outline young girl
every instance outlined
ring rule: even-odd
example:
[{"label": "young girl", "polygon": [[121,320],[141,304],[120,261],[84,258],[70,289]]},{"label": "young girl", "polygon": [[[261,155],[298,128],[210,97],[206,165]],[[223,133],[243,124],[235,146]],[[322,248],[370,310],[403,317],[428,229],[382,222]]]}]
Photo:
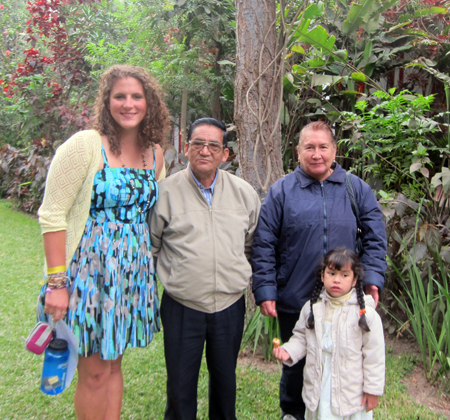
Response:
[{"label": "young girl", "polygon": [[274,356],[290,367],[306,356],[306,364],[304,370],[304,383],[302,395],[306,406],[305,419],[364,420],[372,419],[373,410],[378,404],[378,397],[383,394],[385,378],[385,354],[384,339],[381,319],[376,312],[373,297],[364,295],[362,281],[363,272],[361,264],[355,253],[345,248],[336,248],[325,256],[311,300],[303,308],[290,340],[281,347],[272,349]]}]

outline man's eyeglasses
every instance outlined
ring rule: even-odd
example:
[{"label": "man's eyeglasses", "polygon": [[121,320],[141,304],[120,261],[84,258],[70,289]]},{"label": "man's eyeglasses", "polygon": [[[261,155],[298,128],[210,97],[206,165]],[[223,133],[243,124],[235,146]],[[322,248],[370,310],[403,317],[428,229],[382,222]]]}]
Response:
[{"label": "man's eyeglasses", "polygon": [[194,139],[189,141],[189,143],[193,150],[198,151],[200,151],[206,146],[210,152],[214,154],[219,152],[223,150],[226,146],[224,146],[219,143],[214,141],[210,142],[205,141],[198,139]]}]

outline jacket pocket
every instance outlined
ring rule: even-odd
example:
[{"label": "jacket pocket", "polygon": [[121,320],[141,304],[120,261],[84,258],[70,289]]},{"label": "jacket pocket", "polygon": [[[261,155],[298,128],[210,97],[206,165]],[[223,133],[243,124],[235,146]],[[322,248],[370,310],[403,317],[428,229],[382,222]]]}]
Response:
[{"label": "jacket pocket", "polygon": [[357,322],[355,322],[345,328],[345,323],[340,332],[339,342],[340,346],[340,353],[345,356],[346,364],[349,365],[353,361],[360,360],[361,356],[362,348],[362,331]]}]

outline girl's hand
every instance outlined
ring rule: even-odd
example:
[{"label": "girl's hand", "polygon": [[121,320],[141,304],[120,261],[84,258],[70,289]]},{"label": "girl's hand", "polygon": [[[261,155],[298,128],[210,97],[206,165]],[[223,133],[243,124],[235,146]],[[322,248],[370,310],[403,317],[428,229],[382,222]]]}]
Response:
[{"label": "girl's hand", "polygon": [[372,410],[378,406],[379,402],[379,397],[377,396],[365,393],[364,394],[363,399],[361,405],[363,406],[367,404],[367,407],[366,412],[368,412]]},{"label": "girl's hand", "polygon": [[45,304],[44,313],[51,315],[54,322],[56,322],[64,318],[67,312],[68,307],[69,303],[69,296],[68,292],[66,288],[60,289],[52,289],[50,293],[46,293],[45,300]]},{"label": "girl's hand", "polygon": [[290,358],[289,354],[282,348],[280,347],[273,349],[273,355],[275,358],[284,362],[289,360]]}]

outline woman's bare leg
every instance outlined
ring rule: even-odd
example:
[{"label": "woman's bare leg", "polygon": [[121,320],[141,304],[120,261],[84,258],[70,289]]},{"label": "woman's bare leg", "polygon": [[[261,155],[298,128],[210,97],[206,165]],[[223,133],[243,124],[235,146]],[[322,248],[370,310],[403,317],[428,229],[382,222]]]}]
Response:
[{"label": "woman's bare leg", "polygon": [[108,403],[107,410],[105,415],[104,420],[119,420],[120,418],[122,402],[123,392],[123,378],[121,369],[122,357],[123,356],[119,356],[119,358],[115,360],[111,361],[111,366],[110,377],[108,385]]},{"label": "woman's bare leg", "polygon": [[74,399],[76,416],[77,420],[119,420],[121,408],[123,388],[123,382],[121,370],[122,355],[116,360],[109,361],[100,359],[99,352],[93,355],[88,357],[79,357],[78,366],[78,381]]}]

